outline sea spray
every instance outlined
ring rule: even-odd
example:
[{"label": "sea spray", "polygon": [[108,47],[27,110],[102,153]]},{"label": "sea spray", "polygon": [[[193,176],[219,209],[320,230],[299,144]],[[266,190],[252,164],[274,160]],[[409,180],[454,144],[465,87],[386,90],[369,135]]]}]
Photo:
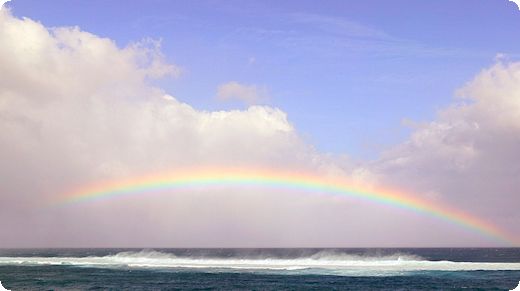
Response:
[{"label": "sea spray", "polygon": [[149,250],[141,251],[127,251],[105,256],[83,256],[79,257],[61,256],[44,257],[40,256],[12,257],[0,257],[0,265],[66,265],[82,267],[111,268],[148,269],[178,270],[189,269],[197,269],[209,272],[266,272],[275,271],[286,274],[329,274],[350,276],[385,275],[404,275],[408,272],[429,271],[473,271],[520,270],[520,263],[510,262],[457,262],[445,260],[437,261],[426,260],[416,255],[398,253],[382,256],[367,256],[329,251],[322,251],[310,255],[289,258],[271,255],[266,256],[252,255],[223,257],[207,255],[195,255],[189,256]]}]

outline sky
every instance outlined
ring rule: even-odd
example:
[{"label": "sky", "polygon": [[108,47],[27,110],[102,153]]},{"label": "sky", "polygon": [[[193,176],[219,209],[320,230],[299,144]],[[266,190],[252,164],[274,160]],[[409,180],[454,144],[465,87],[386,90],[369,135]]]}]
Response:
[{"label": "sky", "polygon": [[520,9],[509,0],[420,0],[314,1],[70,1],[12,0],[0,12],[0,204],[0,247],[25,246],[161,246],[165,247],[418,246],[495,246],[498,242],[437,219],[362,201],[249,188],[247,196],[237,189],[206,189],[168,195],[142,196],[57,208],[43,206],[54,195],[94,183],[192,167],[219,165],[304,171],[325,177],[341,177],[376,187],[390,187],[470,213],[520,238],[520,196],[520,41]]}]

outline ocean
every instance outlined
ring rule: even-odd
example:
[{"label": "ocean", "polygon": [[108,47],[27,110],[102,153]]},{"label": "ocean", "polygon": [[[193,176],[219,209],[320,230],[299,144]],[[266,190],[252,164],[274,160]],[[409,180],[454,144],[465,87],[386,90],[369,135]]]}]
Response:
[{"label": "ocean", "polygon": [[226,290],[510,290],[518,286],[520,279],[520,248],[443,248],[359,249],[4,249],[0,250],[0,282],[8,290]]}]

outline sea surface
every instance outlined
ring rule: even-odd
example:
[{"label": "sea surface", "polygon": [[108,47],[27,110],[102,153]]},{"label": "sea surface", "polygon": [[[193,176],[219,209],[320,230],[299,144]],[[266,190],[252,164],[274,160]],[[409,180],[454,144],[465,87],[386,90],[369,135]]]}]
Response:
[{"label": "sea surface", "polygon": [[0,249],[0,282],[8,290],[202,290],[218,289],[223,290],[511,290],[520,283],[520,248],[473,248],[395,249]]}]

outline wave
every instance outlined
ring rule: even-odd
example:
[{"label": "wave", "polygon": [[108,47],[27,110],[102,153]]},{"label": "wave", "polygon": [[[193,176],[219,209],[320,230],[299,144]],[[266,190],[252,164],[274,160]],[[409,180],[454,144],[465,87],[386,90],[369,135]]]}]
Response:
[{"label": "wave", "polygon": [[407,272],[424,271],[472,271],[483,270],[487,271],[510,270],[520,270],[520,263],[474,262],[429,261],[417,256],[402,254],[397,254],[386,256],[364,256],[330,252],[320,252],[309,256],[293,258],[267,257],[217,257],[195,256],[178,256],[168,253],[153,251],[141,251],[137,252],[121,252],[114,255],[98,256],[72,257],[0,257],[0,265],[64,265],[109,268],[143,268],[166,269],[202,269],[206,271],[231,271],[235,272],[248,271],[256,272],[260,271],[302,274],[366,275],[403,274]]}]

